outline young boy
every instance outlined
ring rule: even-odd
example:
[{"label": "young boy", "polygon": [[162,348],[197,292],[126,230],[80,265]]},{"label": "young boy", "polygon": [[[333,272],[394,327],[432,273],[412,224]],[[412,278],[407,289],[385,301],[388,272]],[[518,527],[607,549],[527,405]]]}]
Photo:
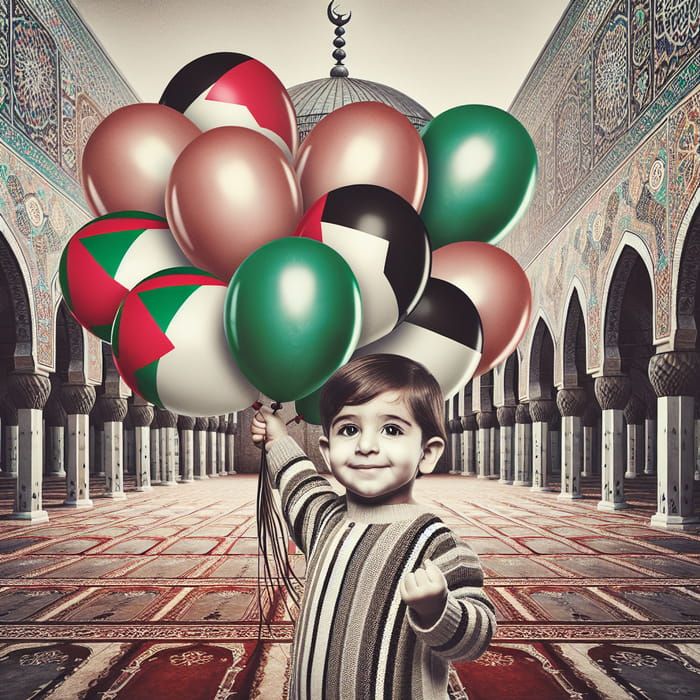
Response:
[{"label": "young boy", "polygon": [[256,415],[252,425],[253,441],[264,442],[273,482],[280,491],[283,509],[291,536],[307,557],[306,581],[293,647],[289,697],[298,700],[389,698],[396,700],[447,699],[449,660],[474,660],[486,650],[496,625],[493,609],[482,589],[483,575],[477,555],[437,517],[412,497],[417,472],[431,473],[445,448],[444,400],[435,378],[421,365],[396,355],[371,355],[349,362],[332,376],[321,391],[320,412],[324,426],[319,448],[334,477],[345,487],[345,496],[339,496],[288,434],[284,421],[265,406]]}]

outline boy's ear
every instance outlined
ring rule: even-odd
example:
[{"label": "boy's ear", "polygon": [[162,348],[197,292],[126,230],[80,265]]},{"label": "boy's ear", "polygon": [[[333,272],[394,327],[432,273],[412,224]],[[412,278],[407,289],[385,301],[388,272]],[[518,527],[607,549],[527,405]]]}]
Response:
[{"label": "boy's ear", "polygon": [[330,466],[329,449],[329,441],[327,435],[321,435],[319,438],[319,449],[323,459],[329,471],[332,471]]},{"label": "boy's ear", "polygon": [[445,448],[445,444],[441,437],[436,436],[429,439],[423,446],[423,453],[419,465],[419,471],[423,474],[428,474],[433,472]]}]

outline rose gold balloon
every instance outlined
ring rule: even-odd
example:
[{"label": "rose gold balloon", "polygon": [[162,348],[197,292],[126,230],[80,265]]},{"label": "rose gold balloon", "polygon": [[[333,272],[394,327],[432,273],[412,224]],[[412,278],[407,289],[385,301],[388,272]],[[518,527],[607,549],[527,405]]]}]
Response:
[{"label": "rose gold balloon", "polygon": [[166,211],[171,230],[182,250],[193,264],[214,274],[225,281],[229,280],[242,261],[257,248],[273,240],[292,234],[302,213],[301,191],[293,169],[281,149],[260,133],[243,127],[223,126],[204,132],[184,149],[172,169],[166,193]]},{"label": "rose gold balloon", "polygon": [[420,135],[405,116],[393,108],[378,102],[357,102],[338,108],[323,118],[311,131],[298,150],[296,161],[296,168],[304,199],[304,210],[308,209],[319,197],[332,190],[346,185],[369,184],[382,186],[400,195],[419,212],[426,194],[428,173],[426,152]]},{"label": "rose gold balloon", "polygon": [[450,243],[433,252],[431,276],[450,282],[464,291],[474,303],[482,321],[483,335],[483,348],[481,360],[473,376],[483,374],[504,361],[513,351],[522,338],[529,322],[532,302],[532,292],[528,278],[519,263],[507,252],[489,243],[474,241]]},{"label": "rose gold balloon", "polygon": [[101,121],[86,143],[82,158],[81,182],[88,204],[94,213],[99,216],[115,211],[138,210],[165,216],[164,195],[170,171],[179,154],[201,131],[178,111],[160,104],[138,103],[117,109]]}]

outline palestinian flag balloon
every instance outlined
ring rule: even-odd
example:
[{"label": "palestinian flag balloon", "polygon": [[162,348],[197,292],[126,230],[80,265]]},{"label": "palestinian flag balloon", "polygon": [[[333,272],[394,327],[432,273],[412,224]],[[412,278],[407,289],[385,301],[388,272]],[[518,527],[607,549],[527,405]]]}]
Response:
[{"label": "palestinian flag balloon", "polygon": [[298,145],[298,135],[294,106],[286,89],[274,73],[261,62],[244,54],[228,52],[206,54],[192,61],[179,70],[167,85],[159,102],[182,113],[203,131],[222,126],[240,126],[255,130],[265,135],[278,145],[292,162]]},{"label": "palestinian flag balloon", "polygon": [[409,203],[396,193],[383,187],[369,184],[356,184],[335,189],[318,199],[309,209],[298,224],[295,235],[315,239],[331,247],[345,259],[357,280],[362,300],[362,327],[358,347],[366,345],[386,335],[402,321],[416,305],[424,290],[430,274],[431,250],[428,234],[420,217]]},{"label": "palestinian flag balloon", "polygon": [[193,268],[172,268],[155,274],[136,285],[126,296],[119,310],[113,326],[112,347],[115,363],[123,379],[131,389],[151,403],[179,414],[194,416],[212,416],[240,410],[249,406],[258,398],[258,392],[239,370],[229,350],[222,321],[227,285],[209,273]]},{"label": "palestinian flag balloon", "polygon": [[413,312],[387,336],[356,351],[353,357],[377,353],[385,353],[405,356],[424,365],[437,379],[445,397],[449,398],[470,381],[479,363],[483,344],[482,335],[482,325],[476,308],[467,295],[454,285],[441,279],[429,278],[424,293]]},{"label": "palestinian flag balloon", "polygon": [[59,281],[66,304],[77,321],[97,337],[109,342],[113,322],[120,304],[130,289],[143,279],[164,268],[191,265],[179,247],[163,217],[139,211],[121,211],[104,215],[89,222],[75,233],[64,248],[59,267]]}]

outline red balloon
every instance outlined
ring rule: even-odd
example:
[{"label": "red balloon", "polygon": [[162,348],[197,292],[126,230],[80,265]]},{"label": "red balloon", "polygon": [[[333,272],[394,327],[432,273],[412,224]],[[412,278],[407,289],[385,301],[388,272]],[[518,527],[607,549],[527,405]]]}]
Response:
[{"label": "red balloon", "polygon": [[243,260],[256,249],[273,240],[292,234],[302,213],[301,191],[292,167],[282,151],[269,139],[257,132],[243,127],[225,126],[206,131],[185,148],[172,169],[166,193],[166,211],[171,230],[182,250],[194,265],[228,281]]},{"label": "red balloon", "polygon": [[377,102],[355,102],[335,110],[323,118],[312,130],[299,148],[296,160],[296,168],[304,198],[304,210],[308,209],[318,198],[330,191],[347,185],[368,184],[382,186],[399,194],[419,212],[424,199],[428,181],[427,158],[422,140],[418,132],[404,115],[391,107]]},{"label": "red balloon", "polygon": [[101,121],[86,143],[82,158],[81,183],[89,206],[98,217],[114,211],[137,210],[165,216],[164,196],[171,168],[182,150],[202,132],[193,123],[176,110],[160,104],[138,103],[117,109]]},{"label": "red balloon", "polygon": [[529,322],[532,303],[532,291],[528,278],[519,263],[507,252],[491,244],[477,241],[450,243],[433,252],[431,276],[447,281],[462,289],[473,302],[481,318],[483,331],[483,344],[482,357],[473,376],[483,374],[504,361],[514,350],[522,338]]}]

